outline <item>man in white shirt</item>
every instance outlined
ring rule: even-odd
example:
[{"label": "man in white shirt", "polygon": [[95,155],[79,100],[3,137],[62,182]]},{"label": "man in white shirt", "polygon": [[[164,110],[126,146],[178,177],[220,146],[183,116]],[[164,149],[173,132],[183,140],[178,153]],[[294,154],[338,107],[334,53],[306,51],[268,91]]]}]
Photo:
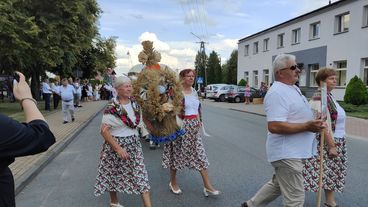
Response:
[{"label": "man in white shirt", "polygon": [[268,133],[266,145],[267,158],[275,170],[272,179],[268,182],[249,200],[241,205],[241,207],[256,207],[265,206],[272,201],[281,195],[283,196],[283,207],[303,207],[305,194],[303,183],[304,179],[302,174],[303,166],[302,160],[310,157],[316,152],[315,136],[314,132],[318,132],[325,127],[324,123],[320,120],[314,120],[313,114],[307,100],[295,84],[301,72],[296,63],[295,56],[287,54],[281,54],[276,57],[273,63],[273,69],[276,80],[268,91],[265,98],[265,109],[267,117],[268,127]]},{"label": "man in white shirt", "polygon": [[75,121],[74,112],[74,95],[76,92],[75,88],[71,85],[68,83],[68,79],[64,78],[62,80],[62,86],[60,86],[59,93],[60,97],[61,95],[62,105],[62,109],[64,122],[63,123],[65,124],[69,122],[69,115],[70,113],[71,121],[74,122]]},{"label": "man in white shirt", "polygon": [[49,85],[49,80],[46,78],[45,78],[43,83],[42,84],[42,90],[43,96],[45,103],[45,110],[51,111],[50,104],[52,91]]}]

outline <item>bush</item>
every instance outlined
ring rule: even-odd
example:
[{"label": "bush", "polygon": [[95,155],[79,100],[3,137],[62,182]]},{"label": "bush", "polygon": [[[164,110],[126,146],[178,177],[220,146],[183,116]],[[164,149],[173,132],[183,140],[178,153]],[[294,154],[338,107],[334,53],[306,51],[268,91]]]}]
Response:
[{"label": "bush", "polygon": [[366,104],[368,101],[368,94],[367,89],[362,80],[356,76],[354,76],[349,82],[346,88],[346,89],[344,97],[344,102],[346,103],[350,103],[354,105],[359,105]]},{"label": "bush", "polygon": [[246,86],[247,82],[243,79],[241,79],[238,84],[238,86]]}]

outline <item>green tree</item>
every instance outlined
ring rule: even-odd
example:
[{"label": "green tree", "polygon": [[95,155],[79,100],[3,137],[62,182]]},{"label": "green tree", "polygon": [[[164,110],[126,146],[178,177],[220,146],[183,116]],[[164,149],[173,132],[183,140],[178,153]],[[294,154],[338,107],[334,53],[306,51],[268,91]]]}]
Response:
[{"label": "green tree", "polygon": [[346,103],[350,103],[355,105],[359,105],[366,104],[368,101],[368,94],[367,89],[362,80],[356,76],[354,76],[349,82],[346,88],[345,94],[344,97],[344,102]]},{"label": "green tree", "polygon": [[243,79],[242,79],[238,82],[238,86],[246,86],[247,82]]},{"label": "green tree", "polygon": [[221,83],[222,81],[222,73],[220,61],[218,55],[215,51],[212,51],[209,56],[207,64],[207,76],[208,80],[207,82],[208,84]]},{"label": "green tree", "polygon": [[238,52],[237,50],[233,50],[231,54],[229,60],[227,60],[226,65],[226,83],[231,84],[237,84],[237,64]]},{"label": "green tree", "polygon": [[116,65],[115,49],[116,45],[116,39],[112,37],[106,39],[100,37],[96,38],[90,48],[84,50],[78,55],[77,59],[78,59],[77,63],[74,68],[83,71],[83,78],[91,78],[96,75],[98,71],[102,73],[107,68],[114,68]]},{"label": "green tree", "polygon": [[93,38],[97,35],[97,19],[100,12],[96,0],[81,0],[77,1],[61,0],[56,1],[42,0],[3,0],[0,4],[0,9],[2,16],[0,23],[0,37],[5,37],[4,41],[0,41],[0,48],[6,51],[0,51],[1,68],[7,68],[18,69],[24,72],[26,76],[31,77],[31,87],[33,95],[37,98],[40,85],[40,76],[45,74],[46,71],[51,71],[60,75],[70,74],[77,61],[77,55],[84,49],[89,47]]},{"label": "green tree", "polygon": [[206,63],[208,58],[206,54],[198,51],[198,52],[195,58],[195,69],[199,77],[203,77],[203,81],[205,85],[206,83],[206,76],[205,72],[206,68]]}]

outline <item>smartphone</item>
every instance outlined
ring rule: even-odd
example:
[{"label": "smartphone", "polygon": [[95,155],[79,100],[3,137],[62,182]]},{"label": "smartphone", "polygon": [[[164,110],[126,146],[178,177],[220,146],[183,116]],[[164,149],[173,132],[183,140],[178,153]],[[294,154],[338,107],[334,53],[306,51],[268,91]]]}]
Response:
[{"label": "smartphone", "polygon": [[13,80],[11,80],[11,85],[12,83],[11,88],[13,90],[14,85],[18,83],[20,78],[18,74],[17,73],[13,73],[12,76]]}]

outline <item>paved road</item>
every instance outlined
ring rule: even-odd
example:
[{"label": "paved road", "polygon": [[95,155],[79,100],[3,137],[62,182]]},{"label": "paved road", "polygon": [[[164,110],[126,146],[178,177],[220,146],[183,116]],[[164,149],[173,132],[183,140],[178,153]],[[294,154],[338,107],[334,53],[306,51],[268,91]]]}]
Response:
[{"label": "paved road", "polygon": [[[162,149],[149,150],[147,143],[143,143],[144,147],[145,162],[147,166],[152,190],[152,200],[155,207],[238,207],[242,201],[253,195],[272,175],[272,169],[266,160],[265,147],[266,126],[264,117],[215,107],[207,106],[204,111],[204,116],[207,132],[213,136],[204,138],[205,147],[211,164],[209,168],[210,177],[214,185],[224,193],[218,198],[205,198],[202,194],[202,185],[200,175],[194,171],[186,170],[178,173],[178,181],[184,195],[177,196],[170,193],[168,187],[168,171],[161,168],[161,159]],[[93,187],[95,179],[99,153],[102,141],[98,133],[101,116],[97,116],[70,145],[45,168],[17,197],[17,207],[41,207],[45,206],[62,207],[86,206],[93,207],[108,206],[109,199],[107,194],[97,198],[93,196]],[[368,184],[368,180],[365,175],[368,170],[368,162],[366,161],[368,145],[368,140],[348,140],[349,158],[349,167],[346,192],[337,196],[338,201],[342,207],[359,207],[368,206],[368,200],[365,189]],[[142,206],[140,196],[134,195],[118,194],[121,201],[125,206],[134,207]],[[315,198],[313,193],[307,193],[306,206],[315,206]],[[281,206],[281,198],[268,205],[272,207]]]}]

